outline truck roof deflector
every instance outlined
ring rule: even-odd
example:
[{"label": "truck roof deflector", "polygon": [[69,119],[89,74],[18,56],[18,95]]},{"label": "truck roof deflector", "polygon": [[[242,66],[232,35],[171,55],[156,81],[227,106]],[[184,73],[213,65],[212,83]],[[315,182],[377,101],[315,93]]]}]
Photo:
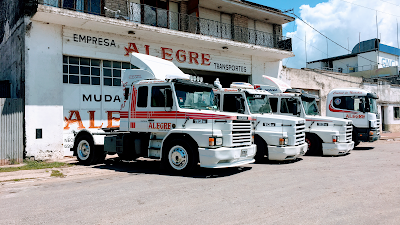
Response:
[{"label": "truck roof deflector", "polygon": [[263,83],[263,87],[268,86],[271,88],[276,88],[280,90],[281,92],[282,93],[286,91],[287,89],[291,89],[291,87],[287,84],[281,80],[280,80],[276,78],[264,75],[262,75],[263,79],[262,78]]},{"label": "truck roof deflector", "polygon": [[155,78],[161,80],[178,78],[183,79],[190,79],[189,75],[185,74],[173,63],[166,60],[162,59],[156,57],[138,53],[131,53],[130,61],[132,65],[133,65],[139,68],[147,71],[153,74],[154,74]]}]

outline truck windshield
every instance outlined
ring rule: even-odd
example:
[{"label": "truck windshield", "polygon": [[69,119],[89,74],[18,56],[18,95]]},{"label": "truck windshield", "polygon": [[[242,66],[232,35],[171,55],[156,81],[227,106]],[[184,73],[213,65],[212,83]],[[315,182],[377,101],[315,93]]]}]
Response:
[{"label": "truck windshield", "polygon": [[251,113],[256,114],[271,113],[271,108],[269,100],[267,95],[255,94],[246,94],[248,105]]},{"label": "truck windshield", "polygon": [[319,115],[318,107],[315,99],[311,98],[302,98],[302,101],[305,112],[308,115]]},{"label": "truck windshield", "polygon": [[371,98],[367,98],[367,100],[369,104],[369,112],[377,114],[378,112],[377,106],[376,99]]},{"label": "truck windshield", "polygon": [[175,90],[177,98],[177,101],[180,108],[195,109],[207,109],[209,110],[218,108],[214,105],[214,94],[211,87],[198,86],[194,85],[179,84],[175,84]]}]

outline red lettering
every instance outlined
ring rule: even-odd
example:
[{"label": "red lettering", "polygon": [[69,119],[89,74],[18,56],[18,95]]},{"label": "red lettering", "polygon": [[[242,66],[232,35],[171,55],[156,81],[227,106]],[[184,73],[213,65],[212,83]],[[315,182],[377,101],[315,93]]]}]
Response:
[{"label": "red lettering", "polygon": [[126,47],[124,47],[126,52],[125,56],[129,56],[129,54],[134,52],[139,53],[139,52],[135,43],[127,43],[129,44],[128,48]]},{"label": "red lettering", "polygon": [[173,60],[172,55],[173,50],[170,48],[161,47],[162,54],[162,58],[166,60],[171,61]]},{"label": "red lettering", "polygon": [[[78,123],[78,129],[82,129],[86,128],[84,127],[80,116],[79,111],[75,110],[77,111],[70,111],[69,118],[65,117],[64,119],[66,123],[66,127],[65,125],[64,130],[68,130],[70,128],[69,125],[74,123]],[[75,114],[76,119],[73,119],[73,117]]]},{"label": "red lettering", "polygon": [[197,65],[199,64],[198,61],[198,57],[199,57],[198,53],[194,52],[189,52],[189,63],[192,64],[193,62]]},{"label": "red lettering", "polygon": [[147,45],[144,45],[145,49],[147,55],[150,55],[149,51],[149,47],[151,46]]},{"label": "red lettering", "polygon": [[90,123],[89,128],[100,128],[104,125],[103,124],[102,122],[100,126],[95,126],[95,115],[94,117],[95,111],[88,111],[89,115],[89,119]]},{"label": "red lettering", "polygon": [[131,124],[130,128],[135,128],[135,123],[133,122],[131,122]]},{"label": "red lettering", "polygon": [[[176,60],[180,63],[184,63],[186,60],[186,54],[185,50],[178,50],[176,53]],[[182,58],[184,59],[181,59]]]},{"label": "red lettering", "polygon": [[201,56],[202,54],[202,61],[201,65],[209,66],[211,63],[209,62],[210,60],[210,54],[206,54],[202,53]]},{"label": "red lettering", "polygon": [[119,112],[120,111],[106,111],[107,114],[108,124],[107,128],[114,128],[119,126],[113,125],[113,121],[118,122],[120,121],[120,118],[114,117],[113,118],[113,114],[114,114],[118,113],[119,116]]}]

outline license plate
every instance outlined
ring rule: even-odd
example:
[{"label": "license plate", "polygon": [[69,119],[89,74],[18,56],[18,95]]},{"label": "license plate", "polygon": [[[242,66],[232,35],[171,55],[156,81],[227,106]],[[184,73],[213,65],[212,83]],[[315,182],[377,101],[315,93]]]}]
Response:
[{"label": "license plate", "polygon": [[241,157],[247,157],[247,150],[241,150]]}]

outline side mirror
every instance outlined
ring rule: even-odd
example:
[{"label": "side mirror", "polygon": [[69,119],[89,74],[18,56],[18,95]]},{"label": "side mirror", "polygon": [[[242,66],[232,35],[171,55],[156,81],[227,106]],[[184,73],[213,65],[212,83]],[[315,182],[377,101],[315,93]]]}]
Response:
[{"label": "side mirror", "polygon": [[168,107],[172,107],[173,105],[172,90],[170,88],[166,88],[164,91],[165,102],[165,106]]},{"label": "side mirror", "polygon": [[294,116],[295,114],[297,117],[298,113],[297,103],[293,103],[292,108],[293,106],[292,110]]},{"label": "side mirror", "polygon": [[127,86],[125,89],[124,95],[124,99],[127,100],[128,100],[129,96],[129,89]]}]

